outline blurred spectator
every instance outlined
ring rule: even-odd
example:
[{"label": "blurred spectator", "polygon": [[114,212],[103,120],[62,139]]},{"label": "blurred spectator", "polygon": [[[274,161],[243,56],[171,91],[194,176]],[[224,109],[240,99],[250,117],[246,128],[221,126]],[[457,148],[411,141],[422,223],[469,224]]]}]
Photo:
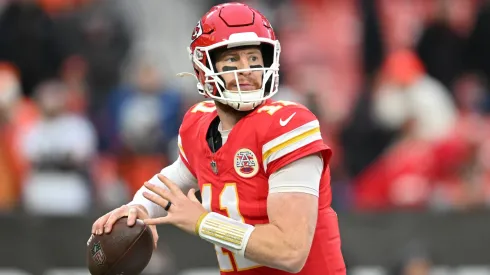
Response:
[{"label": "blurred spectator", "polygon": [[433,140],[445,137],[453,129],[456,119],[456,108],[452,99],[447,89],[441,85],[441,83],[426,74],[424,67],[418,58],[413,52],[403,50],[392,53],[388,56],[382,69],[382,84],[375,93],[373,105],[373,114],[376,120],[388,129],[400,129],[404,127],[410,127],[409,132],[414,135],[416,139]]},{"label": "blurred spectator", "polygon": [[22,86],[22,90],[25,95],[31,95],[35,86],[42,81],[56,76],[63,58],[62,53],[62,44],[57,38],[54,28],[53,23],[46,13],[38,6],[35,0],[24,0],[20,1],[10,1],[3,12],[0,18],[0,60],[4,60],[12,62],[19,68]]},{"label": "blurred spectator", "polygon": [[[298,1],[290,1],[291,5],[290,9],[279,9],[278,20],[282,24],[277,27],[281,44],[286,46],[282,47],[281,62],[281,70],[285,75],[285,81],[281,80],[281,83],[285,83],[301,94],[306,94],[312,91],[318,94],[316,98],[322,106],[322,120],[329,125],[342,123],[346,118],[359,90],[360,78],[359,56],[360,48],[360,34],[358,26],[357,1],[353,0],[304,0]],[[330,127],[329,132],[333,132]]]},{"label": "blurred spectator", "polygon": [[459,115],[456,127],[449,138],[435,147],[435,152],[437,167],[434,174],[435,188],[431,206],[436,210],[470,210],[483,207],[488,204],[490,197],[489,189],[490,185],[490,152],[488,146],[490,142],[490,119],[482,115],[480,103],[484,97],[484,84],[479,77],[472,75],[466,75],[458,80],[454,89],[459,111]]},{"label": "blurred spectator", "polygon": [[378,2],[369,0],[360,0],[361,16],[361,22],[363,30],[362,36],[363,40],[362,47],[362,54],[363,74],[367,77],[369,82],[372,81],[373,75],[379,68],[383,60],[384,49],[382,32],[380,25],[379,11],[376,6]]},{"label": "blurred spectator", "polygon": [[82,57],[78,56],[71,56],[64,61],[60,75],[61,79],[66,85],[68,90],[67,107],[69,111],[80,114],[86,114],[89,97],[88,96],[88,86],[86,82],[87,70],[87,63]]},{"label": "blurred spectator", "polygon": [[433,153],[435,144],[448,138],[455,128],[457,115],[456,107],[446,89],[437,81],[425,73],[423,66],[413,52],[407,51],[397,51],[390,55],[383,66],[380,78],[381,83],[375,92],[371,108],[371,114],[375,122],[383,128],[397,132],[398,136],[375,162],[369,165],[355,180],[355,191],[356,203],[359,209],[388,209],[392,207],[426,207],[430,200],[431,180],[435,161]]},{"label": "blurred spectator", "polygon": [[380,23],[382,38],[384,45],[385,54],[404,49],[412,49],[416,44],[417,40],[416,38],[423,29],[424,25],[423,26],[424,17],[427,16],[427,10],[430,10],[432,5],[439,0],[421,0],[403,1],[380,0],[375,1]]},{"label": "blurred spectator", "polygon": [[87,110],[92,118],[105,103],[111,90],[118,85],[121,79],[121,73],[132,44],[132,35],[130,31],[130,24],[121,9],[120,1],[108,0],[99,1],[87,0],[69,0],[65,1],[53,0],[36,0],[48,11],[56,29],[56,33],[63,42],[63,56],[69,60],[62,64],[72,66],[79,66],[71,69],[81,69],[80,65],[83,61],[83,72],[87,87]]},{"label": "blurred spectator", "polygon": [[37,1],[42,8],[49,14],[56,14],[61,13],[75,9],[80,7],[94,0],[37,0]]},{"label": "blurred spectator", "polygon": [[88,68],[87,81],[90,93],[89,96],[90,100],[89,113],[92,114],[99,112],[104,105],[111,90],[119,84],[121,80],[121,72],[128,53],[131,47],[131,37],[127,23],[121,13],[112,6],[116,5],[116,1],[107,1],[95,1],[83,9],[80,14],[81,41],[77,46],[76,53],[81,55],[87,63]]},{"label": "blurred spectator", "polygon": [[21,190],[21,183],[27,170],[27,166],[19,150],[20,145],[19,140],[37,119],[37,111],[35,105],[30,101],[22,96],[21,85],[19,79],[19,72],[15,67],[8,63],[0,63],[0,184],[0,211],[3,209],[11,209],[18,206]]},{"label": "blurred spectator", "polygon": [[449,1],[437,1],[438,9],[435,18],[424,30],[417,46],[417,50],[420,57],[427,69],[427,73],[438,80],[449,89],[452,89],[456,78],[460,76],[464,69],[465,49],[470,30],[473,24],[473,19],[476,5],[475,1],[461,0],[451,0]]},{"label": "blurred spectator", "polygon": [[487,113],[490,113],[490,86],[488,81],[490,81],[490,51],[487,49],[490,49],[490,2],[485,1],[479,10],[475,25],[470,35],[466,55],[468,65],[467,68],[468,72],[473,72],[483,76],[487,81],[485,84],[485,102],[484,106]]},{"label": "blurred spectator", "polygon": [[360,3],[363,34],[362,48],[363,52],[362,60],[364,79],[364,85],[360,87],[360,92],[354,104],[353,108],[348,115],[340,134],[340,141],[344,159],[344,164],[346,171],[350,177],[355,177],[360,173],[384,151],[387,146],[389,146],[397,130],[383,128],[373,117],[372,114],[373,96],[381,83],[381,77],[377,76],[383,61],[385,46],[383,42],[384,37],[382,31],[379,5],[379,1],[363,0]]},{"label": "blurred spectator", "polygon": [[24,194],[24,206],[29,213],[40,214],[67,214],[71,215],[82,214],[89,210],[91,205],[89,180],[87,170],[96,150],[96,136],[90,122],[85,118],[75,114],[67,113],[67,88],[63,83],[56,81],[49,81],[41,84],[36,90],[35,97],[42,114],[41,118],[25,136],[22,145],[23,152],[32,167],[31,172],[25,181]]},{"label": "blurred spectator", "polygon": [[352,177],[356,177],[390,145],[396,136],[397,130],[384,127],[373,118],[372,113],[372,109],[374,90],[377,90],[379,85],[379,78],[366,86],[366,88],[360,95],[341,133],[341,143],[344,155],[344,164],[348,174]]},{"label": "blurred spectator", "polygon": [[396,265],[390,270],[389,275],[427,275],[431,274],[431,270],[433,266],[431,256],[426,246],[422,242],[416,241],[412,241],[402,248],[401,253],[398,260],[396,258]]},{"label": "blurred spectator", "polygon": [[177,135],[183,113],[182,106],[182,96],[178,90],[165,85],[155,67],[148,63],[142,62],[135,67],[135,72],[132,79],[132,83],[120,86],[112,92],[106,109],[108,113],[107,120],[101,128],[103,148],[118,157],[119,167],[119,172],[130,187],[130,193],[133,194],[149,176],[162,169],[169,161],[173,161],[174,156],[169,160],[168,154],[177,143],[173,141]]}]

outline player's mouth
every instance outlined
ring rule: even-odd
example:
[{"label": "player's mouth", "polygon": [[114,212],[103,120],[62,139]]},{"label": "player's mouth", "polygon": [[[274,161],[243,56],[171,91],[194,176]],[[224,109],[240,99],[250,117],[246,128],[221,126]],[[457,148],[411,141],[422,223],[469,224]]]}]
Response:
[{"label": "player's mouth", "polygon": [[[255,90],[257,89],[255,85],[248,83],[240,83],[239,86],[241,91],[248,91]],[[233,85],[233,90],[239,91],[238,90],[238,85]]]}]

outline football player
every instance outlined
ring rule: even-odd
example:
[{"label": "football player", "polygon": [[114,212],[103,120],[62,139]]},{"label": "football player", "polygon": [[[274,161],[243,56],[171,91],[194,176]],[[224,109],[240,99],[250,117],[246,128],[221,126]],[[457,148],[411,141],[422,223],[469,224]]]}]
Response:
[{"label": "football player", "polygon": [[[269,99],[278,92],[280,45],[268,20],[256,10],[238,2],[215,6],[201,18],[193,32],[189,53],[193,66],[199,92],[211,100],[195,104],[185,115],[179,132],[178,145],[181,153],[178,159],[144,184],[130,203],[108,213],[94,223],[91,233],[98,234],[110,231],[115,220],[128,215],[128,224],[132,225],[138,217],[151,225],[156,241],[158,237],[154,224],[172,224],[187,232],[214,244],[221,274],[261,274],[274,275],[294,273],[309,275],[345,274],[337,215],[331,207],[331,197],[329,163],[331,149],[323,143],[317,118],[305,107],[291,102],[273,101]],[[202,204],[195,196],[195,190],[201,190]]]}]

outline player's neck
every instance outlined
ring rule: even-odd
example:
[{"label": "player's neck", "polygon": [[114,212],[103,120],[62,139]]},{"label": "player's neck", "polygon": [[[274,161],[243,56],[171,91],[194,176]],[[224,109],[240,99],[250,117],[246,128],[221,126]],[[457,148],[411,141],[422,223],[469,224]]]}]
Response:
[{"label": "player's neck", "polygon": [[219,102],[216,102],[216,108],[218,116],[221,122],[222,128],[223,131],[231,130],[239,120],[251,112],[238,111],[234,109],[227,105],[223,104]]}]

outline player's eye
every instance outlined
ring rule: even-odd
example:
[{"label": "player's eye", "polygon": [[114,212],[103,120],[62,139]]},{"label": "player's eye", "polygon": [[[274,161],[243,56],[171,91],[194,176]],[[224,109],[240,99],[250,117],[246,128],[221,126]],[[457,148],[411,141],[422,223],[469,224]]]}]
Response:
[{"label": "player's eye", "polygon": [[239,60],[235,57],[229,56],[231,57],[228,57],[224,60],[227,62],[236,62]]},{"label": "player's eye", "polygon": [[258,62],[259,60],[258,56],[253,55],[249,57],[250,62]]}]

